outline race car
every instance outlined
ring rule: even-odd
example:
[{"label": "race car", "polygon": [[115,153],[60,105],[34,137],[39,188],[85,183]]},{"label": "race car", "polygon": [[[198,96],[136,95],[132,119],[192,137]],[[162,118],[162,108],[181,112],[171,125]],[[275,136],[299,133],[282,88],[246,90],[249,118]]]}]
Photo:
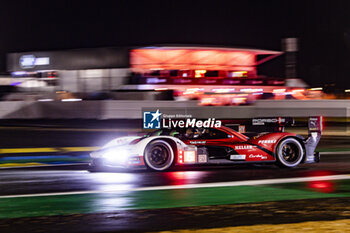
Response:
[{"label": "race car", "polygon": [[[315,150],[322,133],[322,117],[310,117],[308,123],[308,138],[293,133],[281,132],[263,132],[251,137],[225,126],[209,128],[191,128],[159,129],[144,136],[131,136],[116,138],[108,143],[100,149],[91,153],[90,171],[97,171],[104,167],[135,168],[146,168],[156,171],[164,171],[174,166],[193,165],[220,164],[270,163],[273,163],[279,166],[292,168],[297,166],[302,163],[312,163],[319,162],[321,156]],[[253,122],[257,124],[262,124],[270,121],[262,119]]]}]

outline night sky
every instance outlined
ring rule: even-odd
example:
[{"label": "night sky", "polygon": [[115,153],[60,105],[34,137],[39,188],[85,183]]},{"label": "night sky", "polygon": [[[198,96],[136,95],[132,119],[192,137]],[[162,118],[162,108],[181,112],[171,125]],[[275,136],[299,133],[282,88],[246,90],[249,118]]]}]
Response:
[{"label": "night sky", "polygon": [[[298,75],[313,86],[324,84],[336,83],[340,87],[350,87],[350,1],[270,1],[266,0],[246,1],[170,1],[166,0],[160,1],[50,1],[46,1],[2,1],[0,8],[0,71],[5,71],[6,53],[11,52],[66,49],[75,48],[143,45],[162,44],[190,44],[219,45],[237,47],[248,47],[277,50],[281,50],[281,39],[287,37],[299,37],[300,49],[298,56]],[[260,71],[271,76],[283,77],[284,73],[283,66],[284,58],[280,57],[262,66]]]}]

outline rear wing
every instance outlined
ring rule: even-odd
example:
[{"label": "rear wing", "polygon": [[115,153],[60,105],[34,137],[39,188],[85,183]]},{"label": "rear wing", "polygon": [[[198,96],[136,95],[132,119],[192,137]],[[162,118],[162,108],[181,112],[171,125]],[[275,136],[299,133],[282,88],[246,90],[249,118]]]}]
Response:
[{"label": "rear wing", "polygon": [[320,156],[319,152],[315,152],[315,150],[321,138],[322,133],[323,129],[323,117],[321,116],[316,116],[312,117],[309,117],[308,122],[308,136],[305,140],[305,152],[306,154],[305,159],[305,163],[319,162],[320,158]]},{"label": "rear wing", "polygon": [[318,116],[316,117],[309,117],[308,124],[308,128],[309,134],[314,133],[318,133],[322,134],[323,128],[323,118],[322,116]]}]

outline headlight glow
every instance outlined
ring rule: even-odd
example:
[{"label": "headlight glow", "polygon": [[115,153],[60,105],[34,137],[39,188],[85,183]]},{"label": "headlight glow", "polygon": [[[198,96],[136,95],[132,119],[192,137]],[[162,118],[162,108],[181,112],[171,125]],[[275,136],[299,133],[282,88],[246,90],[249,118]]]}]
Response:
[{"label": "headlight glow", "polygon": [[130,151],[124,148],[117,148],[119,149],[110,150],[106,151],[103,155],[103,158],[107,160],[110,163],[117,164],[121,164],[126,163],[130,155]]}]

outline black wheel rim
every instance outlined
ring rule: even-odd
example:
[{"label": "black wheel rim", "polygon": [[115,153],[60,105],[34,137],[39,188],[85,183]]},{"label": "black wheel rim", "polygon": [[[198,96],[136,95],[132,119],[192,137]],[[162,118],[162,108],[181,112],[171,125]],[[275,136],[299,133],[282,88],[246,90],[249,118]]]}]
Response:
[{"label": "black wheel rim", "polygon": [[282,148],[282,156],[285,162],[292,163],[298,161],[298,160],[300,156],[300,152],[297,146],[293,143],[286,143]]},{"label": "black wheel rim", "polygon": [[166,165],[170,157],[169,155],[169,151],[167,147],[162,145],[158,145],[153,147],[152,148],[149,152],[149,158],[151,165],[158,168],[163,166]]}]

